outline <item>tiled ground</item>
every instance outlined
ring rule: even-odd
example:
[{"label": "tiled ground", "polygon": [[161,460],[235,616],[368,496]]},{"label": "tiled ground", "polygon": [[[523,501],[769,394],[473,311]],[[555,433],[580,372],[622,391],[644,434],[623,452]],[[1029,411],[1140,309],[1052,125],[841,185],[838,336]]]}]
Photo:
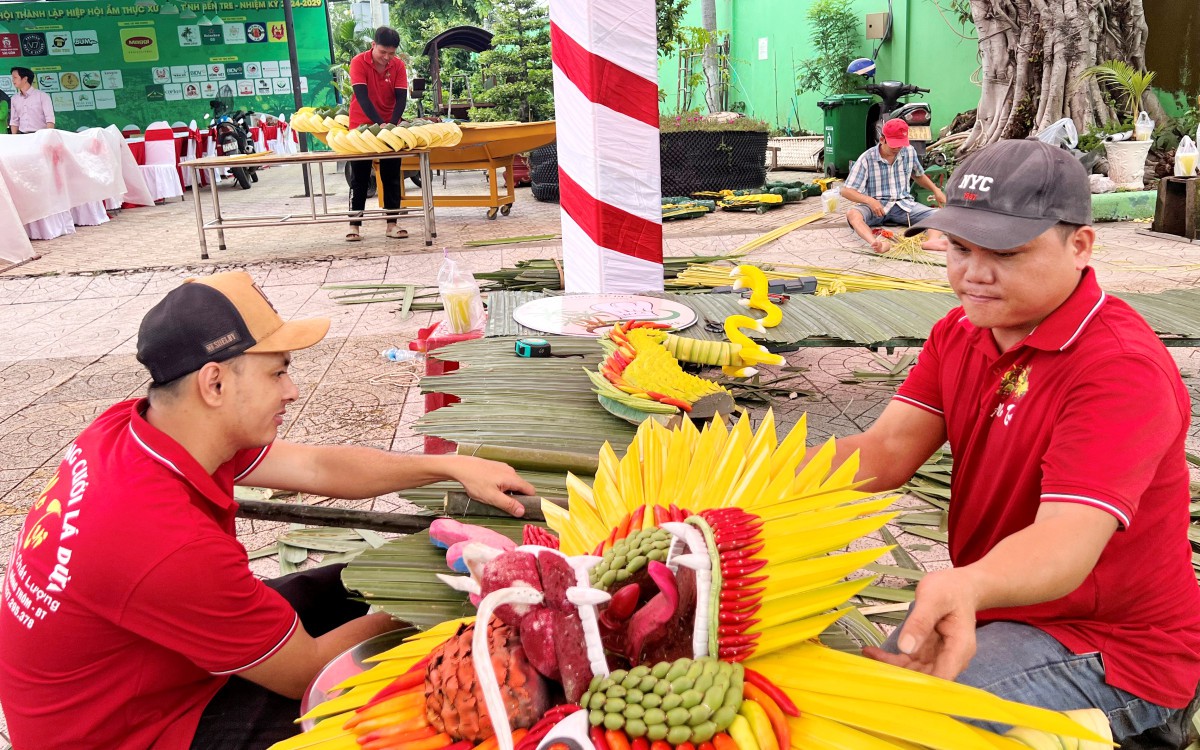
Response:
[{"label": "tiled ground", "polygon": [[[383,242],[378,227],[368,228],[368,240],[355,246],[342,242],[340,227],[294,227],[281,230],[246,230],[230,235],[230,250],[200,264],[191,201],[125,212],[109,224],[35,246],[43,257],[0,275],[0,550],[12,543],[24,513],[60,459],[62,450],[97,413],[116,401],[143,393],[148,379],[134,358],[136,329],[145,310],[186,277],[240,267],[255,276],[284,318],[318,316],[332,317],[331,333],[321,344],[296,355],[293,373],[303,395],[289,411],[282,436],[309,443],[359,443],[403,451],[419,451],[423,442],[409,427],[423,412],[423,400],[415,388],[417,363],[392,363],[380,357],[381,349],[403,345],[435,319],[429,312],[402,319],[395,304],[339,306],[321,285],[345,282],[433,283],[444,244],[472,272],[493,270],[525,258],[562,257],[557,241],[464,250],[461,243],[473,239],[550,234],[558,232],[557,206],[536,204],[523,188],[512,216],[488,222],[479,208],[439,211],[440,246],[428,252],[417,240]],[[890,395],[889,387],[842,383],[854,371],[873,367],[873,355],[865,350],[813,348],[788,354],[788,364],[808,368],[795,386],[806,393],[776,409],[781,423],[790,425],[807,412],[812,440],[863,430],[882,409]],[[1095,264],[1103,283],[1111,290],[1147,291],[1196,286],[1200,280],[1200,247],[1145,237],[1133,223],[1103,226]],[[840,220],[823,220],[790,234],[754,255],[755,260],[871,271],[915,278],[941,278],[942,269],[876,258],[856,252],[860,245]],[[817,209],[812,201],[766,214],[723,214],[666,226],[668,255],[720,253]],[[279,169],[267,172],[250,192],[226,191],[226,209],[297,207],[298,175]],[[272,545],[282,525],[242,520],[238,534],[250,551]],[[1192,349],[1174,349],[1195,401],[1200,397],[1200,353]],[[354,503],[356,507],[390,510],[405,507],[395,495]],[[946,565],[945,549],[935,546],[918,556],[926,566]],[[471,189],[477,175],[455,175],[450,186],[457,192]],[[256,571],[267,576],[279,569],[269,557],[253,563]],[[1193,426],[1189,447],[1200,452],[1200,426]],[[340,193],[334,200],[344,200],[344,184],[330,178]]]}]

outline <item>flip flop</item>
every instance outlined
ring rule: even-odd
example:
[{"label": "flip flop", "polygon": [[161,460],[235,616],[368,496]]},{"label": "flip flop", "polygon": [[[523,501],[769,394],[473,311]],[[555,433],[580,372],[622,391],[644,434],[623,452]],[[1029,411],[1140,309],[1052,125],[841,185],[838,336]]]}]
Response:
[{"label": "flip flop", "polygon": [[386,237],[394,239],[403,239],[408,237],[407,231],[391,223],[386,230]]},{"label": "flip flop", "polygon": [[348,242],[358,242],[362,240],[362,237],[360,233],[356,231],[352,231],[347,233],[345,239]]}]

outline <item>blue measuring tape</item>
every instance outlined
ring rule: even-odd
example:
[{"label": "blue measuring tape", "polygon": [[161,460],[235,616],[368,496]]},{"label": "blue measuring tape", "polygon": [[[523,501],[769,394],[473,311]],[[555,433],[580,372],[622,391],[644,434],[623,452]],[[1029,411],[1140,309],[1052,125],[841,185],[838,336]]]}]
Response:
[{"label": "blue measuring tape", "polygon": [[514,346],[514,351],[516,356],[526,358],[543,358],[551,356],[551,347],[548,341],[542,338],[522,338],[515,341]]}]

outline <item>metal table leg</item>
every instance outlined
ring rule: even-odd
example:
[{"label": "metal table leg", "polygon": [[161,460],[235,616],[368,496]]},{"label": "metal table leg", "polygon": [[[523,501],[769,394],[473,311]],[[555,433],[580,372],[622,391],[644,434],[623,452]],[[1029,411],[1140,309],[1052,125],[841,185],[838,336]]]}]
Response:
[{"label": "metal table leg", "polygon": [[218,237],[218,246],[221,251],[225,251],[227,249],[225,241],[224,232],[222,228],[222,216],[219,196],[217,188],[217,169],[213,167],[210,171],[210,184],[213,201],[214,211]]},{"label": "metal table leg", "polygon": [[305,162],[301,165],[304,172],[304,183],[308,188],[310,204],[310,215],[312,219],[317,219],[316,206],[316,198],[313,189],[313,183],[311,175],[311,162]]},{"label": "metal table leg", "polygon": [[206,236],[204,229],[203,212],[201,203],[200,186],[202,170],[193,168],[189,168],[191,176],[191,185],[195,207],[195,211],[199,240],[201,251],[201,259],[206,260],[209,258],[207,249]]},{"label": "metal table leg", "polygon": [[425,233],[425,244],[430,247],[433,243],[432,239],[436,237],[436,226],[433,208],[432,183],[432,171],[430,167],[430,155],[427,150],[419,155],[419,169],[421,177],[421,191]]},{"label": "metal table leg", "polygon": [[318,164],[318,169],[319,181],[322,204],[322,215],[328,215],[329,212],[326,191],[326,187],[324,177],[324,162]]}]

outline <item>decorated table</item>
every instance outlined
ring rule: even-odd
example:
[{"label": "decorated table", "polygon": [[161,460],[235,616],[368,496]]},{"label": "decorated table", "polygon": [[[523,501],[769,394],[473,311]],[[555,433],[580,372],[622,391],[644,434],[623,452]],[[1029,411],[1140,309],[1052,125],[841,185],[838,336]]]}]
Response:
[{"label": "decorated table", "polygon": [[153,203],[134,156],[118,130],[110,126],[103,129],[95,128],[76,133],[50,129],[27,135],[0,135],[0,236],[7,238],[0,246],[0,259],[17,262],[35,257],[29,239],[48,239],[74,232],[75,225],[93,225],[107,221],[106,206],[117,208],[124,204],[149,205]]},{"label": "decorated table", "polygon": [[[293,154],[254,154],[230,157],[208,157],[182,163],[181,167],[192,171],[191,185],[194,199],[197,227],[202,259],[208,259],[207,232],[217,232],[218,249],[226,250],[225,233],[227,229],[316,224],[345,223],[353,219],[361,221],[393,220],[423,217],[425,246],[431,246],[436,233],[434,214],[429,148],[402,152],[349,155],[329,152],[308,152]],[[315,183],[312,166],[332,162],[396,159],[417,158],[421,177],[421,205],[417,207],[408,206],[389,211],[382,209],[368,209],[360,216],[347,211],[330,211],[326,195],[323,169],[317,167]],[[218,171],[235,167],[265,167],[299,164],[305,172],[308,186],[319,186],[309,194],[309,215],[284,214],[231,217],[222,212],[216,177]],[[205,220],[201,195],[200,176],[207,171],[214,219]]]}]

